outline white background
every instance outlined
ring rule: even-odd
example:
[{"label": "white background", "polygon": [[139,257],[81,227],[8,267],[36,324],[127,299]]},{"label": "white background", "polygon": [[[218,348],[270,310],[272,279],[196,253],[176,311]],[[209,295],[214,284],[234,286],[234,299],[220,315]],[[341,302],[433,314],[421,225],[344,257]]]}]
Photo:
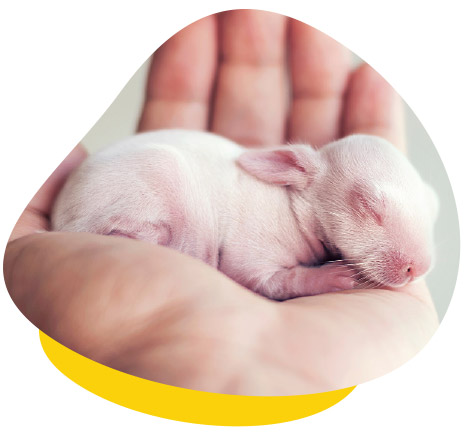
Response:
[{"label": "white background", "polygon": [[[294,1],[262,1],[182,2],[172,0],[168,2],[137,1],[79,2],[72,8],[68,2],[16,1],[0,11],[1,66],[0,71],[0,174],[2,183],[0,241],[4,245],[20,213],[37,189],[71,149],[91,128],[143,61],[165,40],[192,21],[221,10],[236,8],[266,9],[302,20],[329,34],[367,61],[387,79],[411,107],[426,129],[442,158],[453,187],[459,212],[463,203],[462,175],[463,147],[462,132],[464,90],[463,46],[464,34],[459,1]],[[359,387],[341,403],[320,414],[281,426],[240,428],[248,432],[303,432],[332,433],[434,432],[459,433],[464,431],[463,402],[464,377],[462,276],[459,276],[454,298],[439,330],[421,353],[401,368],[386,376]],[[2,284],[0,291],[1,351],[0,368],[0,431],[8,433],[39,432],[58,433],[91,432],[136,432],[149,429],[164,432],[226,432],[232,428],[206,427],[164,420],[125,409],[95,396],[71,382],[53,367],[41,350],[37,331],[16,309]]]}]

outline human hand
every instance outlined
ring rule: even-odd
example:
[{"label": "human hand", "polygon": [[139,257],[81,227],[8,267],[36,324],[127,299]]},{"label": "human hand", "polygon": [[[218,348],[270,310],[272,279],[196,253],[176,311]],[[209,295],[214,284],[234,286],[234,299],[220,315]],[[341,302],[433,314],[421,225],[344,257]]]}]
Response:
[{"label": "human hand", "polygon": [[[83,355],[114,368],[149,379],[178,386],[224,393],[281,395],[319,392],[351,386],[383,374],[402,364],[423,347],[437,326],[436,314],[424,281],[395,290],[376,289],[347,291],[295,299],[280,303],[257,296],[201,262],[166,248],[132,240],[86,234],[49,233],[33,234],[37,229],[45,230],[53,197],[70,168],[83,158],[78,149],[58,170],[35,197],[15,228],[5,256],[5,279],[12,298],[26,317],[52,338]],[[148,81],[147,98],[140,123],[140,130],[169,127],[208,129],[243,143],[265,146],[292,140],[305,140],[318,146],[338,137],[355,132],[377,134],[403,146],[404,138],[399,99],[392,89],[371,69],[364,65],[350,75],[349,52],[313,28],[277,15],[253,11],[234,11],[203,19],[177,34],[155,54]],[[290,113],[287,126],[286,80],[284,62],[288,48],[292,78]],[[216,36],[216,22],[221,21],[221,39]],[[287,24],[289,28],[289,45],[284,43]],[[223,59],[217,63],[218,46]]]}]

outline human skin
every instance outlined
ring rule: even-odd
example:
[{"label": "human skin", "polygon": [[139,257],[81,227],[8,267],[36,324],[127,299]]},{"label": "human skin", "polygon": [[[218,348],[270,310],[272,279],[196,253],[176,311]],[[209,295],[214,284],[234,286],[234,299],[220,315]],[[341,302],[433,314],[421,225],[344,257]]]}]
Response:
[{"label": "human skin", "polygon": [[[258,395],[278,395],[316,393],[355,385],[386,373],[407,361],[426,344],[439,323],[424,280],[396,289],[353,290],[275,302],[252,293],[200,261],[167,248],[124,238],[82,234],[48,232],[50,210],[56,195],[70,171],[86,157],[82,147],[77,147],[34,197],[15,226],[3,260],[5,280],[12,299],[27,318],[49,336],[82,355],[119,370],[148,379],[177,386],[213,392]],[[304,140],[317,146],[351,133],[376,134],[405,149],[400,98],[375,71],[365,64],[351,72],[349,51],[311,27],[275,14],[253,11],[233,11],[199,20],[173,37],[155,53],[147,84],[147,95],[138,130],[143,131],[156,128],[184,128],[208,129],[242,143],[264,147],[290,141]],[[284,60],[288,53],[292,80],[291,95],[287,102]]]}]

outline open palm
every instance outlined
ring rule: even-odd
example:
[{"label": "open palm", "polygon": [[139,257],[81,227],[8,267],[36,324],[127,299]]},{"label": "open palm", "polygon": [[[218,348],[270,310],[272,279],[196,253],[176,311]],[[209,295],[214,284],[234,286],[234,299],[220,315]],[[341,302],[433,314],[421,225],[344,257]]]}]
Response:
[{"label": "open palm", "polygon": [[[138,241],[93,235],[48,232],[48,216],[55,196],[69,173],[86,155],[80,146],[73,151],[32,200],[15,227],[5,255],[5,279],[12,298],[27,318],[52,338],[87,357],[130,374],[173,385],[214,392],[259,395],[279,395],[313,393],[351,386],[384,374],[405,362],[423,347],[439,324],[426,284],[422,280],[397,290],[375,289],[346,291],[275,302],[254,294],[198,260],[166,248]],[[147,95],[139,126],[140,130],[175,127],[210,130],[246,145],[265,146],[305,140],[316,147],[347,134],[362,132],[382,136],[405,149],[400,99],[385,81],[366,64],[351,72],[349,52],[327,36],[297,21],[269,13],[253,11],[231,11],[200,20],[174,36],[155,53],[148,78]]]}]

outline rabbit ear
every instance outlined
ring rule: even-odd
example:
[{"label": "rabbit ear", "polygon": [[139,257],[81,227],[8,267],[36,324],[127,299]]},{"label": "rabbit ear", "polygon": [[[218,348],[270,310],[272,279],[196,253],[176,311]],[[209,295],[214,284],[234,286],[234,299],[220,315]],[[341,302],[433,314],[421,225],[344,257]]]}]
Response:
[{"label": "rabbit ear", "polygon": [[303,189],[310,184],[319,170],[318,164],[319,158],[318,154],[308,145],[290,145],[278,149],[266,151],[248,151],[243,153],[238,159],[239,166],[252,175],[261,180],[269,183],[284,186],[292,186],[298,189]]},{"label": "rabbit ear", "polygon": [[427,202],[429,206],[433,222],[435,222],[438,216],[439,208],[439,199],[437,194],[433,188],[428,184],[424,182],[425,193]]}]

